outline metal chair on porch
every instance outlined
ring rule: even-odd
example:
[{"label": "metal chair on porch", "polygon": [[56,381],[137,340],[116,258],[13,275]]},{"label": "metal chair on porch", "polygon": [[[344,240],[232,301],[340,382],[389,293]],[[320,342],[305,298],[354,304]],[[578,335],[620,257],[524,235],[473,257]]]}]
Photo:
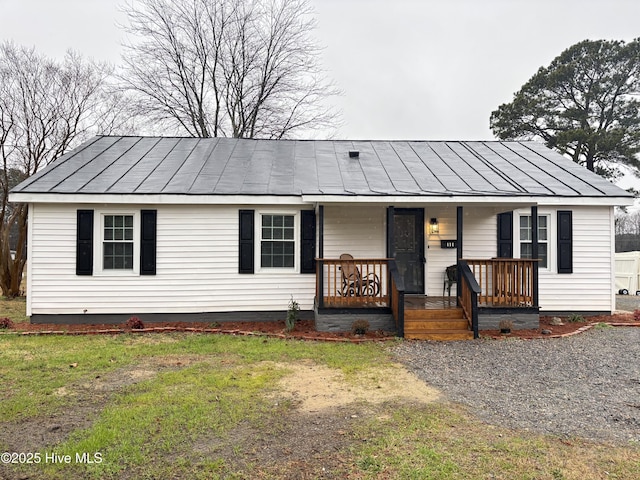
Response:
[{"label": "metal chair on porch", "polygon": [[340,255],[341,262],[340,267],[342,274],[342,283],[341,290],[338,294],[345,297],[356,296],[377,296],[380,291],[380,282],[378,276],[373,273],[369,273],[366,277],[362,277],[360,270],[356,264],[353,256],[345,253]]},{"label": "metal chair on porch", "polygon": [[445,292],[448,288],[448,296],[450,299],[451,293],[451,289],[452,285],[457,283],[457,264],[448,266],[445,270],[445,275],[443,287],[443,297],[444,297]]}]

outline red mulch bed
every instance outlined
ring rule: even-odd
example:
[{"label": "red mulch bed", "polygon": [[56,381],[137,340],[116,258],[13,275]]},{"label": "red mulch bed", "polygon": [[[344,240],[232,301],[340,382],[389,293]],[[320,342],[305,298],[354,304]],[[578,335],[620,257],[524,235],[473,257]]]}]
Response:
[{"label": "red mulch bed", "polygon": [[292,338],[312,340],[354,341],[381,340],[394,338],[394,332],[370,331],[363,335],[355,335],[350,332],[322,332],[316,331],[314,321],[310,320],[298,320],[292,332],[285,332],[285,321],[204,323],[194,322],[151,322],[144,325],[145,329],[137,330],[127,329],[124,324],[41,324],[21,323],[15,324],[14,328],[6,331],[26,332],[24,334],[50,334],[54,333],[73,334],[113,334],[125,332],[170,332],[174,331],[191,332],[232,334],[239,335],[260,335],[284,338]]},{"label": "red mulch bed", "polygon": [[[496,338],[511,337],[516,337],[526,339],[547,338],[575,334],[585,330],[589,327],[598,323],[621,324],[629,324],[633,326],[640,326],[640,322],[635,321],[632,313],[618,313],[620,314],[608,315],[585,316],[585,322],[570,322],[567,317],[560,317],[564,325],[551,325],[552,316],[540,316],[540,328],[531,330],[512,330],[511,334],[505,335],[501,334],[499,330],[483,330],[480,332],[481,336],[487,336]],[[543,331],[549,331],[552,333],[543,333]]]},{"label": "red mulch bed", "polygon": [[[394,332],[370,331],[363,335],[355,335],[350,332],[316,332],[313,320],[301,320],[296,323],[295,330],[286,333],[284,321],[250,322],[223,322],[218,324],[189,322],[155,322],[146,324],[143,330],[128,330],[124,325],[102,324],[71,324],[67,325],[19,323],[6,332],[22,332],[29,334],[113,334],[127,332],[170,332],[174,331],[229,334],[240,335],[259,335],[286,338],[313,340],[346,341],[358,342],[391,339],[395,337]],[[533,330],[514,330],[508,335],[501,334],[499,330],[481,330],[481,337],[534,339],[538,338],[547,338],[578,333],[590,325],[603,322],[613,324],[625,324],[640,326],[640,322],[635,322],[632,313],[620,313],[622,314],[591,316],[585,317],[586,322],[569,322],[567,317],[562,317],[563,325],[551,325],[551,316],[540,316],[540,328]],[[542,333],[546,330],[552,333]]]}]

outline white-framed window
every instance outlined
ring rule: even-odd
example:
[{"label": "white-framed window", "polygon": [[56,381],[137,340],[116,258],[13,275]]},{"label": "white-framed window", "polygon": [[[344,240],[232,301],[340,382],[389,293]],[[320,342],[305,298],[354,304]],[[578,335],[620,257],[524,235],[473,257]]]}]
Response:
[{"label": "white-framed window", "polygon": [[549,247],[548,243],[549,235],[549,215],[538,215],[538,250],[537,255],[533,256],[532,237],[532,220],[531,215],[520,215],[519,220],[519,234],[520,258],[540,258],[539,267],[545,269],[549,268]]},{"label": "white-framed window", "polygon": [[260,259],[260,270],[283,271],[294,271],[298,268],[296,259],[299,250],[298,227],[298,215],[294,213],[266,212],[259,212],[258,231],[259,229],[258,255]]},{"label": "white-framed window", "polygon": [[140,250],[139,237],[139,216],[138,212],[122,211],[99,212],[99,220],[96,224],[95,238],[99,240],[96,246],[94,260],[94,264],[97,268],[95,273],[107,275],[139,274],[139,254]]},{"label": "white-framed window", "polygon": [[134,263],[133,258],[134,242],[133,227],[134,215],[114,215],[108,214],[103,216],[103,270],[133,270]]}]

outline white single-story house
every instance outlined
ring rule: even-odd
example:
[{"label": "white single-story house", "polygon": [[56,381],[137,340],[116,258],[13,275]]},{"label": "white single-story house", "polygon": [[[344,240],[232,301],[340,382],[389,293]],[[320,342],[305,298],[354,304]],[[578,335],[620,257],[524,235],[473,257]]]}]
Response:
[{"label": "white single-story house", "polygon": [[[316,318],[318,329],[349,328],[355,318],[369,318],[373,328],[396,328],[399,334],[425,339],[429,329],[450,333],[458,327],[444,323],[451,311],[461,312],[457,325],[468,332],[496,326],[498,319],[508,317],[521,326],[537,324],[539,313],[606,313],[614,311],[614,206],[632,204],[633,196],[537,142],[459,141],[359,141],[97,136],[68,153],[12,190],[10,200],[29,203],[27,295],[27,314],[33,322],[121,322],[136,314],[145,321],[199,320],[206,321],[282,319],[291,298],[298,302],[304,315]],[[422,314],[435,305],[438,313]]]}]

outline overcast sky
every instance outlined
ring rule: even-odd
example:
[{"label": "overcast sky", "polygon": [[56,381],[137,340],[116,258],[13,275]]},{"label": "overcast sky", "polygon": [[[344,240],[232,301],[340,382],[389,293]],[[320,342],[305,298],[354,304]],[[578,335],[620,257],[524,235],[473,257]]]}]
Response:
[{"label": "overcast sky", "polygon": [[[345,116],[337,138],[460,140],[494,139],[488,127],[490,113],[502,103],[510,101],[513,95],[535,72],[572,44],[585,39],[621,39],[627,41],[640,36],[640,0],[310,0],[316,11],[318,41],[324,46],[323,65],[344,94],[336,101]],[[0,0],[0,38],[31,46],[50,56],[61,57],[69,47],[98,60],[119,63],[122,33],[116,25],[125,21],[117,7],[123,0]]]}]

